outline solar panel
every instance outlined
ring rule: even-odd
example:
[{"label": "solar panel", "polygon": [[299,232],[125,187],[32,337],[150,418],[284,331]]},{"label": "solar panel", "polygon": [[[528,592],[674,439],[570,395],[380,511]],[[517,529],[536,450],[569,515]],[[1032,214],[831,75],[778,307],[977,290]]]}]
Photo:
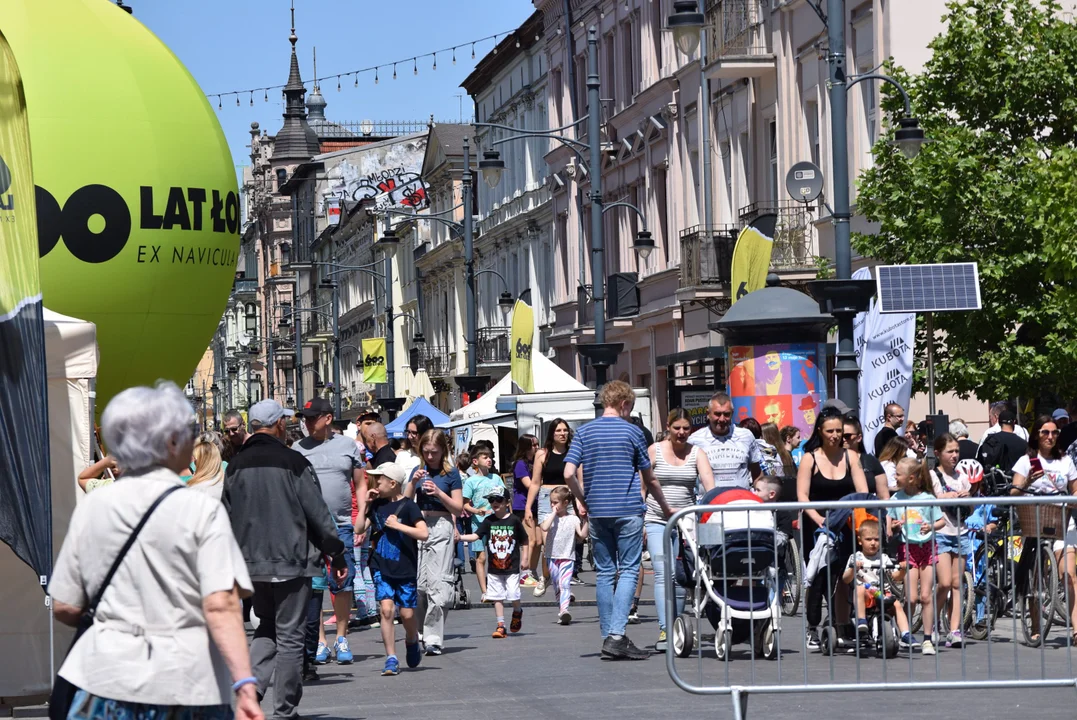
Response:
[{"label": "solar panel", "polygon": [[963,311],[981,309],[981,302],[977,263],[951,263],[943,264],[903,265],[881,266],[876,267],[878,299],[881,313]]}]

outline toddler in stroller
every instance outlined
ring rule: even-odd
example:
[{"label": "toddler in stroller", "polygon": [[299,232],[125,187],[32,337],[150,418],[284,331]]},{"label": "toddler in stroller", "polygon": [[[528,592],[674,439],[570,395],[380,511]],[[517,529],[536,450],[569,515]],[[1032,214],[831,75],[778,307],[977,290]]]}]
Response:
[{"label": "toddler in stroller", "polygon": [[[854,585],[853,599],[857,621],[856,630],[857,640],[862,648],[874,650],[879,657],[896,657],[898,646],[898,638],[893,626],[896,619],[896,627],[906,642],[911,642],[909,623],[901,602],[892,591],[894,582],[900,582],[904,576],[904,569],[897,566],[881,549],[880,525],[876,518],[866,518],[860,524],[856,532],[859,550],[849,557],[842,579],[846,584]],[[829,636],[821,646],[829,649],[832,647]]]},{"label": "toddler in stroller", "polygon": [[[777,658],[780,626],[779,548],[773,512],[761,509],[703,513],[697,521],[693,514],[678,520],[679,547],[674,580],[690,593],[691,615],[681,615],[673,623],[673,650],[680,657],[689,657],[696,639],[693,629],[704,615],[715,631],[715,648],[719,661],[728,658],[732,644],[749,642],[757,656],[772,660]],[[704,495],[701,505],[763,505],[762,500],[750,491],[739,489],[715,489]]]}]

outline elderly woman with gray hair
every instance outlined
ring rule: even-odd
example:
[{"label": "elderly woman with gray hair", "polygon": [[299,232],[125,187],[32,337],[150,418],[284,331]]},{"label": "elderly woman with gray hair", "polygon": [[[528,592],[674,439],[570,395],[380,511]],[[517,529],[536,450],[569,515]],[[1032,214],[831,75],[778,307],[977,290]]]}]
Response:
[{"label": "elderly woman with gray hair", "polygon": [[[188,467],[199,428],[192,408],[175,384],[161,382],[154,388],[136,386],[113,397],[102,415],[103,437],[117,463],[126,470],[122,480],[90,494],[74,513],[49,588],[57,620],[84,629],[59,671],[60,678],[78,689],[65,716],[69,720],[107,717],[113,720],[148,720],[165,717],[181,720],[262,720],[240,609],[240,598],[250,594],[252,585],[225,508],[212,496],[184,489],[179,474]],[[61,708],[51,708],[53,718]]]}]

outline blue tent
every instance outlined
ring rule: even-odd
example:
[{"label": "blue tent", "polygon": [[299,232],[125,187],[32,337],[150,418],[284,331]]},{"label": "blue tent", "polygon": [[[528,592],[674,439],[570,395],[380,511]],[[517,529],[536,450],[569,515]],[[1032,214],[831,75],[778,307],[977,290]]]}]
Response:
[{"label": "blue tent", "polygon": [[434,425],[451,422],[449,416],[439,410],[425,399],[420,396],[393,421],[386,426],[387,435],[391,438],[401,439],[405,437],[406,426],[411,418],[416,415],[424,415],[429,418]]}]

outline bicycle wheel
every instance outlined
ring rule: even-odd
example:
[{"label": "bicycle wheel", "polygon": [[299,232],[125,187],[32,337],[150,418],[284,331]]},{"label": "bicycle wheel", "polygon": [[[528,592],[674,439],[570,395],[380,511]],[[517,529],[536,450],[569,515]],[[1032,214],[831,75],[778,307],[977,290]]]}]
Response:
[{"label": "bicycle wheel", "polygon": [[1068,621],[1067,617],[1069,613],[1069,606],[1067,594],[1067,578],[1064,564],[1059,571],[1059,563],[1064,561],[1064,557],[1062,558],[1055,556],[1056,574],[1058,580],[1053,601],[1053,608],[1055,620],[1060,626],[1065,627]]},{"label": "bicycle wheel", "polygon": [[967,570],[964,572],[963,585],[963,618],[962,627],[967,629],[971,627],[974,616],[976,599],[973,576],[971,572]]},{"label": "bicycle wheel", "polygon": [[[1027,594],[1017,598],[1017,606],[1015,610],[1019,615],[1023,638],[1029,646],[1039,646],[1046,638],[1050,631],[1054,617],[1052,608],[1057,582],[1057,572],[1052,551],[1044,551],[1044,542],[1037,547],[1038,556],[1028,581],[1029,589]],[[1033,639],[1034,631],[1033,620],[1034,614],[1039,620],[1039,639]],[[1032,547],[1025,550],[1032,551]]]},{"label": "bicycle wheel", "polygon": [[791,617],[796,615],[803,591],[803,567],[797,542],[792,537],[787,544],[784,559],[784,566],[781,571],[783,583],[781,598],[782,610],[783,614]]}]

